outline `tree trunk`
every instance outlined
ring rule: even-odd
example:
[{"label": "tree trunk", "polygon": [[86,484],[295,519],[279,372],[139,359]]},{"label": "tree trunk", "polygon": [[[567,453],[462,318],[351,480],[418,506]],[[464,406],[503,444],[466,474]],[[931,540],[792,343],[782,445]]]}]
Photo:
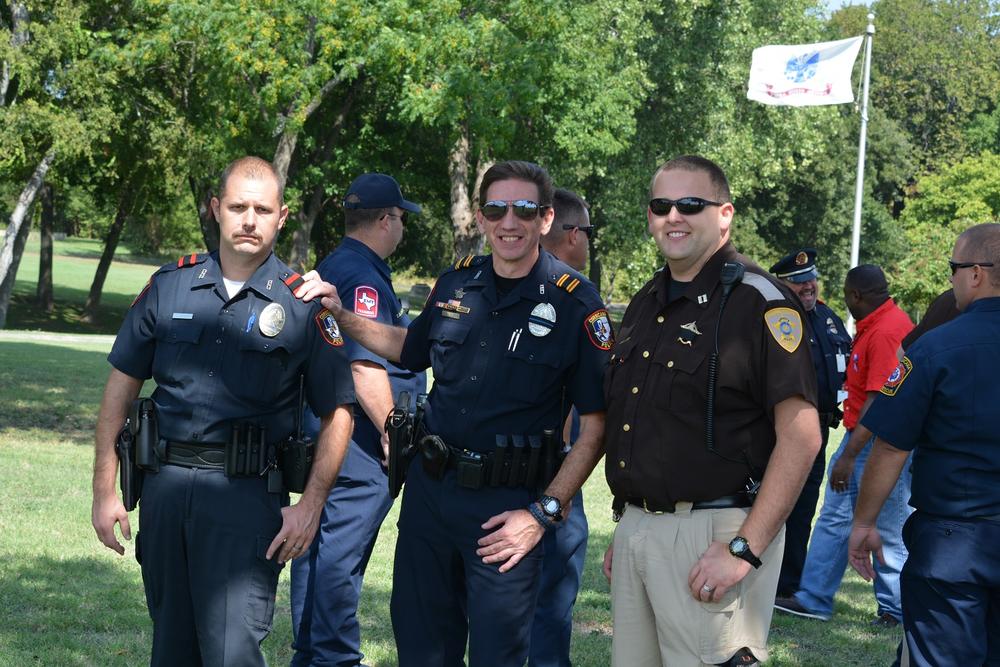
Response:
[{"label": "tree trunk", "polygon": [[115,219],[108,231],[104,248],[80,319],[86,323],[94,323],[97,319],[97,311],[103,291],[103,287],[125,223],[131,212],[133,201],[132,185],[130,181],[123,184]]},{"label": "tree trunk", "polygon": [[38,282],[36,292],[36,298],[39,306],[44,309],[47,314],[54,311],[53,282],[53,234],[55,213],[52,189],[51,184],[45,183],[40,191],[41,209],[41,217],[40,234],[41,238]]},{"label": "tree trunk", "polygon": [[[10,2],[10,8],[12,25],[10,43],[15,51],[28,42],[29,36],[28,28],[29,16],[26,3],[22,2]],[[12,83],[14,83],[9,62],[4,59],[0,73],[0,107],[13,105],[16,98],[17,88],[16,84],[11,90]]]},{"label": "tree trunk", "polygon": [[448,167],[450,183],[451,216],[454,234],[454,249],[457,257],[481,253],[483,248],[483,239],[476,226],[469,191],[469,141],[467,127],[463,126],[450,152]]},{"label": "tree trunk", "polygon": [[295,215],[300,225],[293,233],[291,255],[288,265],[294,270],[300,273],[305,273],[308,269],[307,264],[312,230],[322,208],[325,191],[321,184],[316,184],[308,196],[303,198],[301,210]]},{"label": "tree trunk", "polygon": [[206,249],[210,252],[218,250],[220,238],[220,231],[211,209],[212,190],[213,186],[211,182],[197,179],[189,175],[189,186],[194,198],[199,218],[199,223]]},{"label": "tree trunk", "polygon": [[44,181],[45,176],[54,158],[54,153],[50,152],[39,163],[23,189],[11,214],[0,254],[0,330],[5,327],[11,294],[30,226],[29,211]]}]

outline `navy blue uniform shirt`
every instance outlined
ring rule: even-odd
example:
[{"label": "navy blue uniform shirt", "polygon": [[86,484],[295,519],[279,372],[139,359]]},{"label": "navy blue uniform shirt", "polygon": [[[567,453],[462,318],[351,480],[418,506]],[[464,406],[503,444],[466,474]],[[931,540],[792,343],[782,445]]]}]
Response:
[{"label": "navy blue uniform shirt", "polygon": [[545,428],[559,432],[572,405],[585,414],[604,410],[602,380],[613,338],[607,314],[594,286],[578,273],[543,250],[531,271],[508,295],[498,299],[492,256],[466,257],[440,276],[422,313],[411,323],[402,349],[401,364],[415,371],[433,367],[434,381],[425,422],[430,432],[440,435],[449,445],[476,451],[491,451],[498,435],[540,435]]},{"label": "navy blue uniform shirt", "polygon": [[[317,269],[323,279],[335,285],[345,307],[353,311],[356,315],[394,326],[407,327],[411,320],[405,312],[392,286],[390,269],[387,263],[365,244],[353,238],[345,238],[339,246],[321,262]],[[349,361],[369,361],[383,367],[388,374],[394,403],[401,391],[409,392],[412,406],[418,393],[426,392],[426,374],[413,372],[381,357],[346,336],[345,350]],[[366,435],[379,438],[379,431],[360,407],[355,412],[355,438]]]},{"label": "navy blue uniform shirt", "polygon": [[810,328],[810,345],[817,376],[817,407],[820,413],[834,412],[839,402],[837,395],[843,386],[846,375],[846,364],[850,354],[851,338],[847,332],[843,322],[826,304],[817,300],[815,308],[806,313]]},{"label": "navy blue uniform shirt", "polygon": [[[227,295],[217,253],[185,257],[177,263],[164,266],[153,277],[127,313],[108,359],[116,369],[136,379],[154,379],[158,386],[152,396],[158,410],[159,433],[164,439],[185,442],[227,442],[231,437],[232,422],[246,421],[265,427],[269,443],[279,441],[294,433],[299,397],[299,376],[304,375],[307,402],[317,414],[327,415],[339,405],[354,402],[353,382],[338,325],[317,300],[305,303],[297,299],[287,284],[298,276],[272,253],[231,300]],[[284,323],[273,336],[274,317],[262,313],[270,304],[279,304],[284,314]]]},{"label": "navy blue uniform shirt", "polygon": [[1000,385],[997,381],[997,372],[1000,367],[1000,297],[976,300],[960,316],[922,335],[910,348],[862,419],[864,426],[897,449],[913,450],[911,506],[933,515],[968,518],[1000,515]]}]

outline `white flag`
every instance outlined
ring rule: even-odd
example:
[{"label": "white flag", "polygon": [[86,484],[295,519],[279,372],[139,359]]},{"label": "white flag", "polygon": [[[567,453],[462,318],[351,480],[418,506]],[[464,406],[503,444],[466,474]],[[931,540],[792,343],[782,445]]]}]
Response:
[{"label": "white flag", "polygon": [[854,101],[851,79],[852,70],[863,39],[859,37],[829,42],[799,45],[771,45],[757,48],[753,51],[747,95],[748,99],[771,105],[807,106],[849,103]]}]

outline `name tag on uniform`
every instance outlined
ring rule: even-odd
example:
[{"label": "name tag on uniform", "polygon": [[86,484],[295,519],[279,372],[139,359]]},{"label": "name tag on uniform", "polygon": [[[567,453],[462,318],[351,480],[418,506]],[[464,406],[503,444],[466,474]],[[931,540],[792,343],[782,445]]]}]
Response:
[{"label": "name tag on uniform", "polygon": [[837,372],[842,373],[846,371],[846,355],[842,354],[837,354],[836,357]]},{"label": "name tag on uniform", "polygon": [[174,312],[172,315],[172,319],[181,320],[193,320],[193,313]]}]

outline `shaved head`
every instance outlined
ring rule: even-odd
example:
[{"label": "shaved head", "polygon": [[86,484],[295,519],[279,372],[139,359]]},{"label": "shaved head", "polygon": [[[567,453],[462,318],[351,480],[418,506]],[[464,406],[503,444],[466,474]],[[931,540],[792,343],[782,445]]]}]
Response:
[{"label": "shaved head", "polygon": [[255,156],[246,156],[238,159],[229,164],[221,174],[218,189],[218,197],[222,200],[230,177],[234,175],[239,175],[249,179],[261,180],[272,177],[278,186],[279,204],[283,206],[283,183],[276,170],[270,162]]}]

